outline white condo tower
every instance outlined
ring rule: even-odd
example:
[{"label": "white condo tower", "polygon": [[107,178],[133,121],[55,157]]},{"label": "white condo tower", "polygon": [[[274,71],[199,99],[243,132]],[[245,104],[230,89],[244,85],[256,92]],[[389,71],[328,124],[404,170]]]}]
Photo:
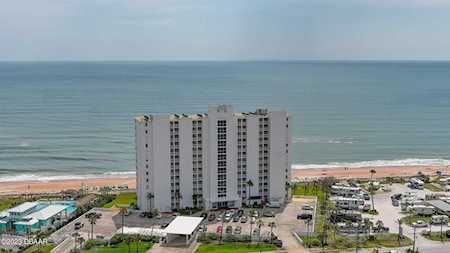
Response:
[{"label": "white condo tower", "polygon": [[195,114],[189,115],[181,114],[140,116],[135,119],[136,133],[136,162],[138,207],[145,211],[156,209],[167,211],[188,207],[201,207],[208,209],[227,207],[239,207],[244,203],[265,202],[274,201],[282,203],[287,200],[287,184],[290,180],[291,172],[290,150],[291,146],[291,121],[287,111],[269,111],[265,109],[259,109],[254,112],[242,113],[234,113],[230,105],[210,106],[207,114]]}]

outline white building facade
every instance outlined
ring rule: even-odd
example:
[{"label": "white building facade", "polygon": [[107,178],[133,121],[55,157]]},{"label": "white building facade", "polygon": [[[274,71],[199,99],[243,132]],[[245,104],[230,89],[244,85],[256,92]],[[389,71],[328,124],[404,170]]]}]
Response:
[{"label": "white building facade", "polygon": [[208,113],[188,115],[182,114],[140,116],[135,119],[136,135],[136,162],[138,207],[145,211],[156,209],[167,211],[189,207],[201,207],[207,209],[231,207],[241,207],[242,204],[261,203],[272,201],[283,203],[288,199],[288,185],[291,175],[291,119],[286,111],[270,111],[262,109],[247,113],[234,113],[232,107],[228,105],[208,107]]}]

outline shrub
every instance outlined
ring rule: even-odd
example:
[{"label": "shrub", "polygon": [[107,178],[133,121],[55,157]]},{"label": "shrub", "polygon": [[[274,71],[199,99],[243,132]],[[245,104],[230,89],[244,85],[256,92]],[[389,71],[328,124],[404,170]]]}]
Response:
[{"label": "shrub", "polygon": [[124,241],[124,237],[126,237],[121,235],[121,234],[117,234],[113,236],[110,241],[110,244],[115,245],[113,244],[118,244]]},{"label": "shrub", "polygon": [[308,246],[315,247],[319,247],[321,244],[319,239],[315,238],[311,239],[310,239],[308,243],[310,245]]},{"label": "shrub", "polygon": [[85,249],[90,249],[96,246],[104,245],[103,244],[103,243],[99,241],[95,240],[90,240],[86,241],[86,242],[84,246]]},{"label": "shrub", "polygon": [[207,242],[216,241],[218,237],[217,238],[217,234],[213,233],[204,233],[200,234],[197,238],[197,241],[202,242]]}]

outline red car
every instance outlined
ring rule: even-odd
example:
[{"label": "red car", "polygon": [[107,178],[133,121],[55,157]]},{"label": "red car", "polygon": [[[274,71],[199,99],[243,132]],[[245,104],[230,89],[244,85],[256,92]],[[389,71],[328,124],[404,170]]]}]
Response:
[{"label": "red car", "polygon": [[222,228],[223,230],[222,226],[218,226],[216,230],[216,233],[222,233]]}]

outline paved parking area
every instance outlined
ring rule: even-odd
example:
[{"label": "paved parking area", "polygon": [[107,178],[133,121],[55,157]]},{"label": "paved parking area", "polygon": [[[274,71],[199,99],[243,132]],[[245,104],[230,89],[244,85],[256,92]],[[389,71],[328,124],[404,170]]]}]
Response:
[{"label": "paved parking area", "polygon": [[[224,229],[230,226],[234,229],[239,226],[242,230],[240,234],[245,235],[250,235],[250,230],[254,230],[257,226],[257,224],[250,224],[250,209],[244,209],[244,216],[248,217],[247,222],[243,223],[241,221],[235,222],[231,221],[229,222],[218,222],[217,220],[211,221],[206,221],[207,232],[216,232],[218,227],[223,225]],[[270,233],[270,227],[267,227],[269,223],[276,219],[273,217],[262,217],[263,224],[261,227],[261,235],[265,235]],[[264,209],[258,209],[259,214],[263,214],[264,212],[269,211],[279,212],[279,209],[266,208]],[[213,212],[216,214],[216,218],[222,212]],[[223,230],[223,234],[225,235],[225,230]]]},{"label": "paved parking area", "polygon": [[306,227],[305,222],[297,219],[297,214],[301,212],[301,205],[307,204],[315,206],[315,199],[309,198],[293,198],[291,203],[287,204],[282,213],[277,215],[275,219],[276,225],[276,232],[279,237],[283,242],[283,246],[288,252],[297,253],[301,253],[308,252],[296,239],[293,234],[294,231],[306,231]]},{"label": "paved parking area", "polygon": [[[169,223],[176,217],[169,215],[164,215],[164,214],[159,218],[154,218],[140,217],[140,212],[133,210],[132,210],[128,216],[124,216],[124,222],[125,226],[130,227],[138,227],[145,228],[158,227],[158,228],[162,225],[164,225]],[[113,217],[114,224],[115,223],[118,227],[122,227],[122,216],[123,215],[119,214]]]},{"label": "paved parking area", "polygon": [[[67,238],[72,236],[73,233],[78,232],[83,238],[87,239],[91,231],[91,226],[88,219],[84,216],[88,213],[86,213],[68,224],[61,228],[50,236],[49,240],[54,242],[59,243],[63,241]],[[94,226],[94,238],[98,236],[102,236],[105,238],[110,238],[114,235],[118,228],[117,224],[114,223],[113,217],[117,215],[119,211],[115,209],[95,208],[87,212],[89,213],[94,212],[99,213],[102,215],[100,219],[99,218]],[[75,230],[74,224],[78,222],[84,225],[81,229]]]}]

